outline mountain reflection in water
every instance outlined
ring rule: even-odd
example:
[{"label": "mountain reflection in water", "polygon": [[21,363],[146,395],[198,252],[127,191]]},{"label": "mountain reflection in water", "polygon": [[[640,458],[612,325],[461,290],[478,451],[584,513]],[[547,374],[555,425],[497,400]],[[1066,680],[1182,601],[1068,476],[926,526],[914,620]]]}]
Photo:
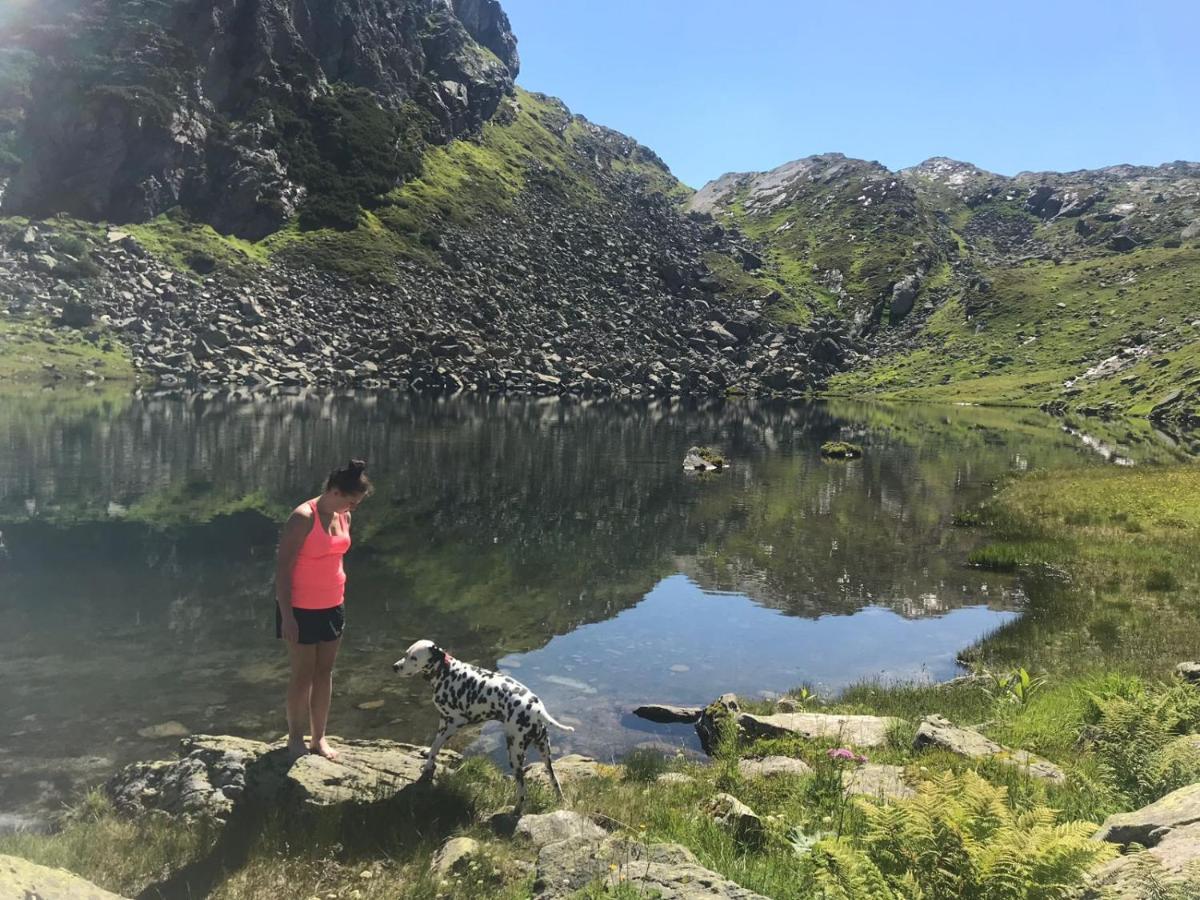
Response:
[{"label": "mountain reflection in water", "polygon": [[[436,722],[425,684],[392,677],[390,664],[411,640],[431,636],[463,658],[491,667],[502,661],[544,695],[557,716],[580,721],[571,749],[613,755],[648,739],[627,710],[643,701],[701,702],[722,691],[780,692],[806,681],[830,689],[862,677],[944,677],[953,673],[955,652],[1007,619],[1020,599],[1013,582],[967,569],[963,560],[980,535],[948,526],[953,513],[985,497],[994,478],[1013,470],[1072,460],[1102,463],[1051,418],[1034,412],[831,404],[713,403],[604,403],[303,393],[298,395],[0,396],[0,526],[9,553],[0,563],[0,682],[7,729],[0,733],[0,814],[54,808],[81,784],[100,780],[122,762],[174,753],[173,731],[219,731],[271,739],[281,733],[286,660],[273,636],[272,581],[276,533],[290,506],[316,493],[328,469],[352,455],[366,456],[379,491],[355,515],[348,588],[348,629],[335,677],[334,732],[427,741]],[[730,470],[706,477],[681,471],[683,453],[694,444],[718,445],[734,463]],[[1152,436],[1105,439],[1128,460],[1171,454]],[[864,460],[823,462],[817,448],[830,438],[849,438],[867,447]]]}]

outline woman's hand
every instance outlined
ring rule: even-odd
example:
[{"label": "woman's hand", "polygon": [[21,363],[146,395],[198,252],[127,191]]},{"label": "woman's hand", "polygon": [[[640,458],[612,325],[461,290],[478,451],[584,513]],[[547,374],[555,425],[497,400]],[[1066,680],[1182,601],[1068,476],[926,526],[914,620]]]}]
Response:
[{"label": "woman's hand", "polygon": [[299,626],[294,614],[290,613],[282,614],[281,621],[281,633],[283,638],[290,643],[294,644],[299,642]]}]

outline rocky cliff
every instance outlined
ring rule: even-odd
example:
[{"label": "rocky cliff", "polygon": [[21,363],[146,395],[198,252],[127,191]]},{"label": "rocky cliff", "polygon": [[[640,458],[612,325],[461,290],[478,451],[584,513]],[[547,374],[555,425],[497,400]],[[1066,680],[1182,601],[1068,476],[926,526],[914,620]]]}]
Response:
[{"label": "rocky cliff", "polygon": [[15,84],[8,92],[11,176],[3,206],[4,213],[40,216],[63,212],[91,220],[144,221],[177,206],[229,233],[260,239],[281,226],[307,203],[316,220],[337,220],[331,203],[347,190],[365,203],[417,168],[421,141],[445,142],[479,129],[511,90],[520,62],[504,11],[492,0],[301,0],[56,0],[46,4],[19,5],[5,14],[6,56]]}]

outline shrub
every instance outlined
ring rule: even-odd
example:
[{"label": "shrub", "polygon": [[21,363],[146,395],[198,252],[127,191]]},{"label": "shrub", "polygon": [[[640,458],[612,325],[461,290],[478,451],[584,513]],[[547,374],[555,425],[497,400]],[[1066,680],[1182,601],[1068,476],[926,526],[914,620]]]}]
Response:
[{"label": "shrub", "polygon": [[1090,694],[1089,724],[1084,733],[1099,757],[1102,777],[1134,805],[1144,805],[1193,780],[1200,772],[1200,748],[1193,744],[1191,749],[1175,739],[1178,735],[1192,733],[1200,723],[1200,690],[1181,684],[1164,689],[1147,689],[1138,685],[1127,686],[1121,693],[1106,695]]},{"label": "shrub", "polygon": [[625,771],[624,776],[626,780],[642,782],[653,782],[668,769],[668,759],[661,753],[651,749],[635,749],[626,756],[623,761]]},{"label": "shrub", "polygon": [[289,176],[309,189],[300,213],[300,225],[306,229],[330,227],[348,231],[358,225],[362,209],[377,205],[381,197],[402,181],[420,174],[428,116],[411,102],[398,111],[384,109],[369,91],[339,85],[332,94],[312,100],[297,99],[291,108],[262,101],[253,116],[271,127],[281,157],[288,166]]},{"label": "shrub", "polygon": [[993,786],[972,771],[958,775],[947,773],[922,784],[917,797],[885,805],[859,800],[867,824],[858,849],[833,841],[820,842],[805,859],[804,873],[814,896],[856,898],[969,897],[984,900],[1024,900],[1071,897],[1089,869],[1118,853],[1114,846],[1090,840],[1096,826],[1086,822],[1057,823],[1057,812],[1043,806],[1019,812],[1011,808],[1005,788]]}]

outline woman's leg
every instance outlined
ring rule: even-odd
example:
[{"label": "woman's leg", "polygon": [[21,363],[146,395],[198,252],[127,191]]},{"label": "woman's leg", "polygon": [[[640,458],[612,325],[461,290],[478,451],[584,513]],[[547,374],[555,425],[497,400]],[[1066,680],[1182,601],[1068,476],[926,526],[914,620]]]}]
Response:
[{"label": "woman's leg", "polygon": [[316,647],[316,661],[313,676],[310,704],[311,726],[310,750],[330,759],[335,759],[338,755],[328,744],[325,737],[327,722],[331,704],[332,682],[332,671],[341,641],[337,640],[318,643]]},{"label": "woman's leg", "polygon": [[294,643],[287,641],[291,671],[286,704],[289,736],[288,741],[289,753],[295,758],[305,755],[308,751],[304,741],[305,727],[308,723],[314,677],[317,661],[317,645]]}]

